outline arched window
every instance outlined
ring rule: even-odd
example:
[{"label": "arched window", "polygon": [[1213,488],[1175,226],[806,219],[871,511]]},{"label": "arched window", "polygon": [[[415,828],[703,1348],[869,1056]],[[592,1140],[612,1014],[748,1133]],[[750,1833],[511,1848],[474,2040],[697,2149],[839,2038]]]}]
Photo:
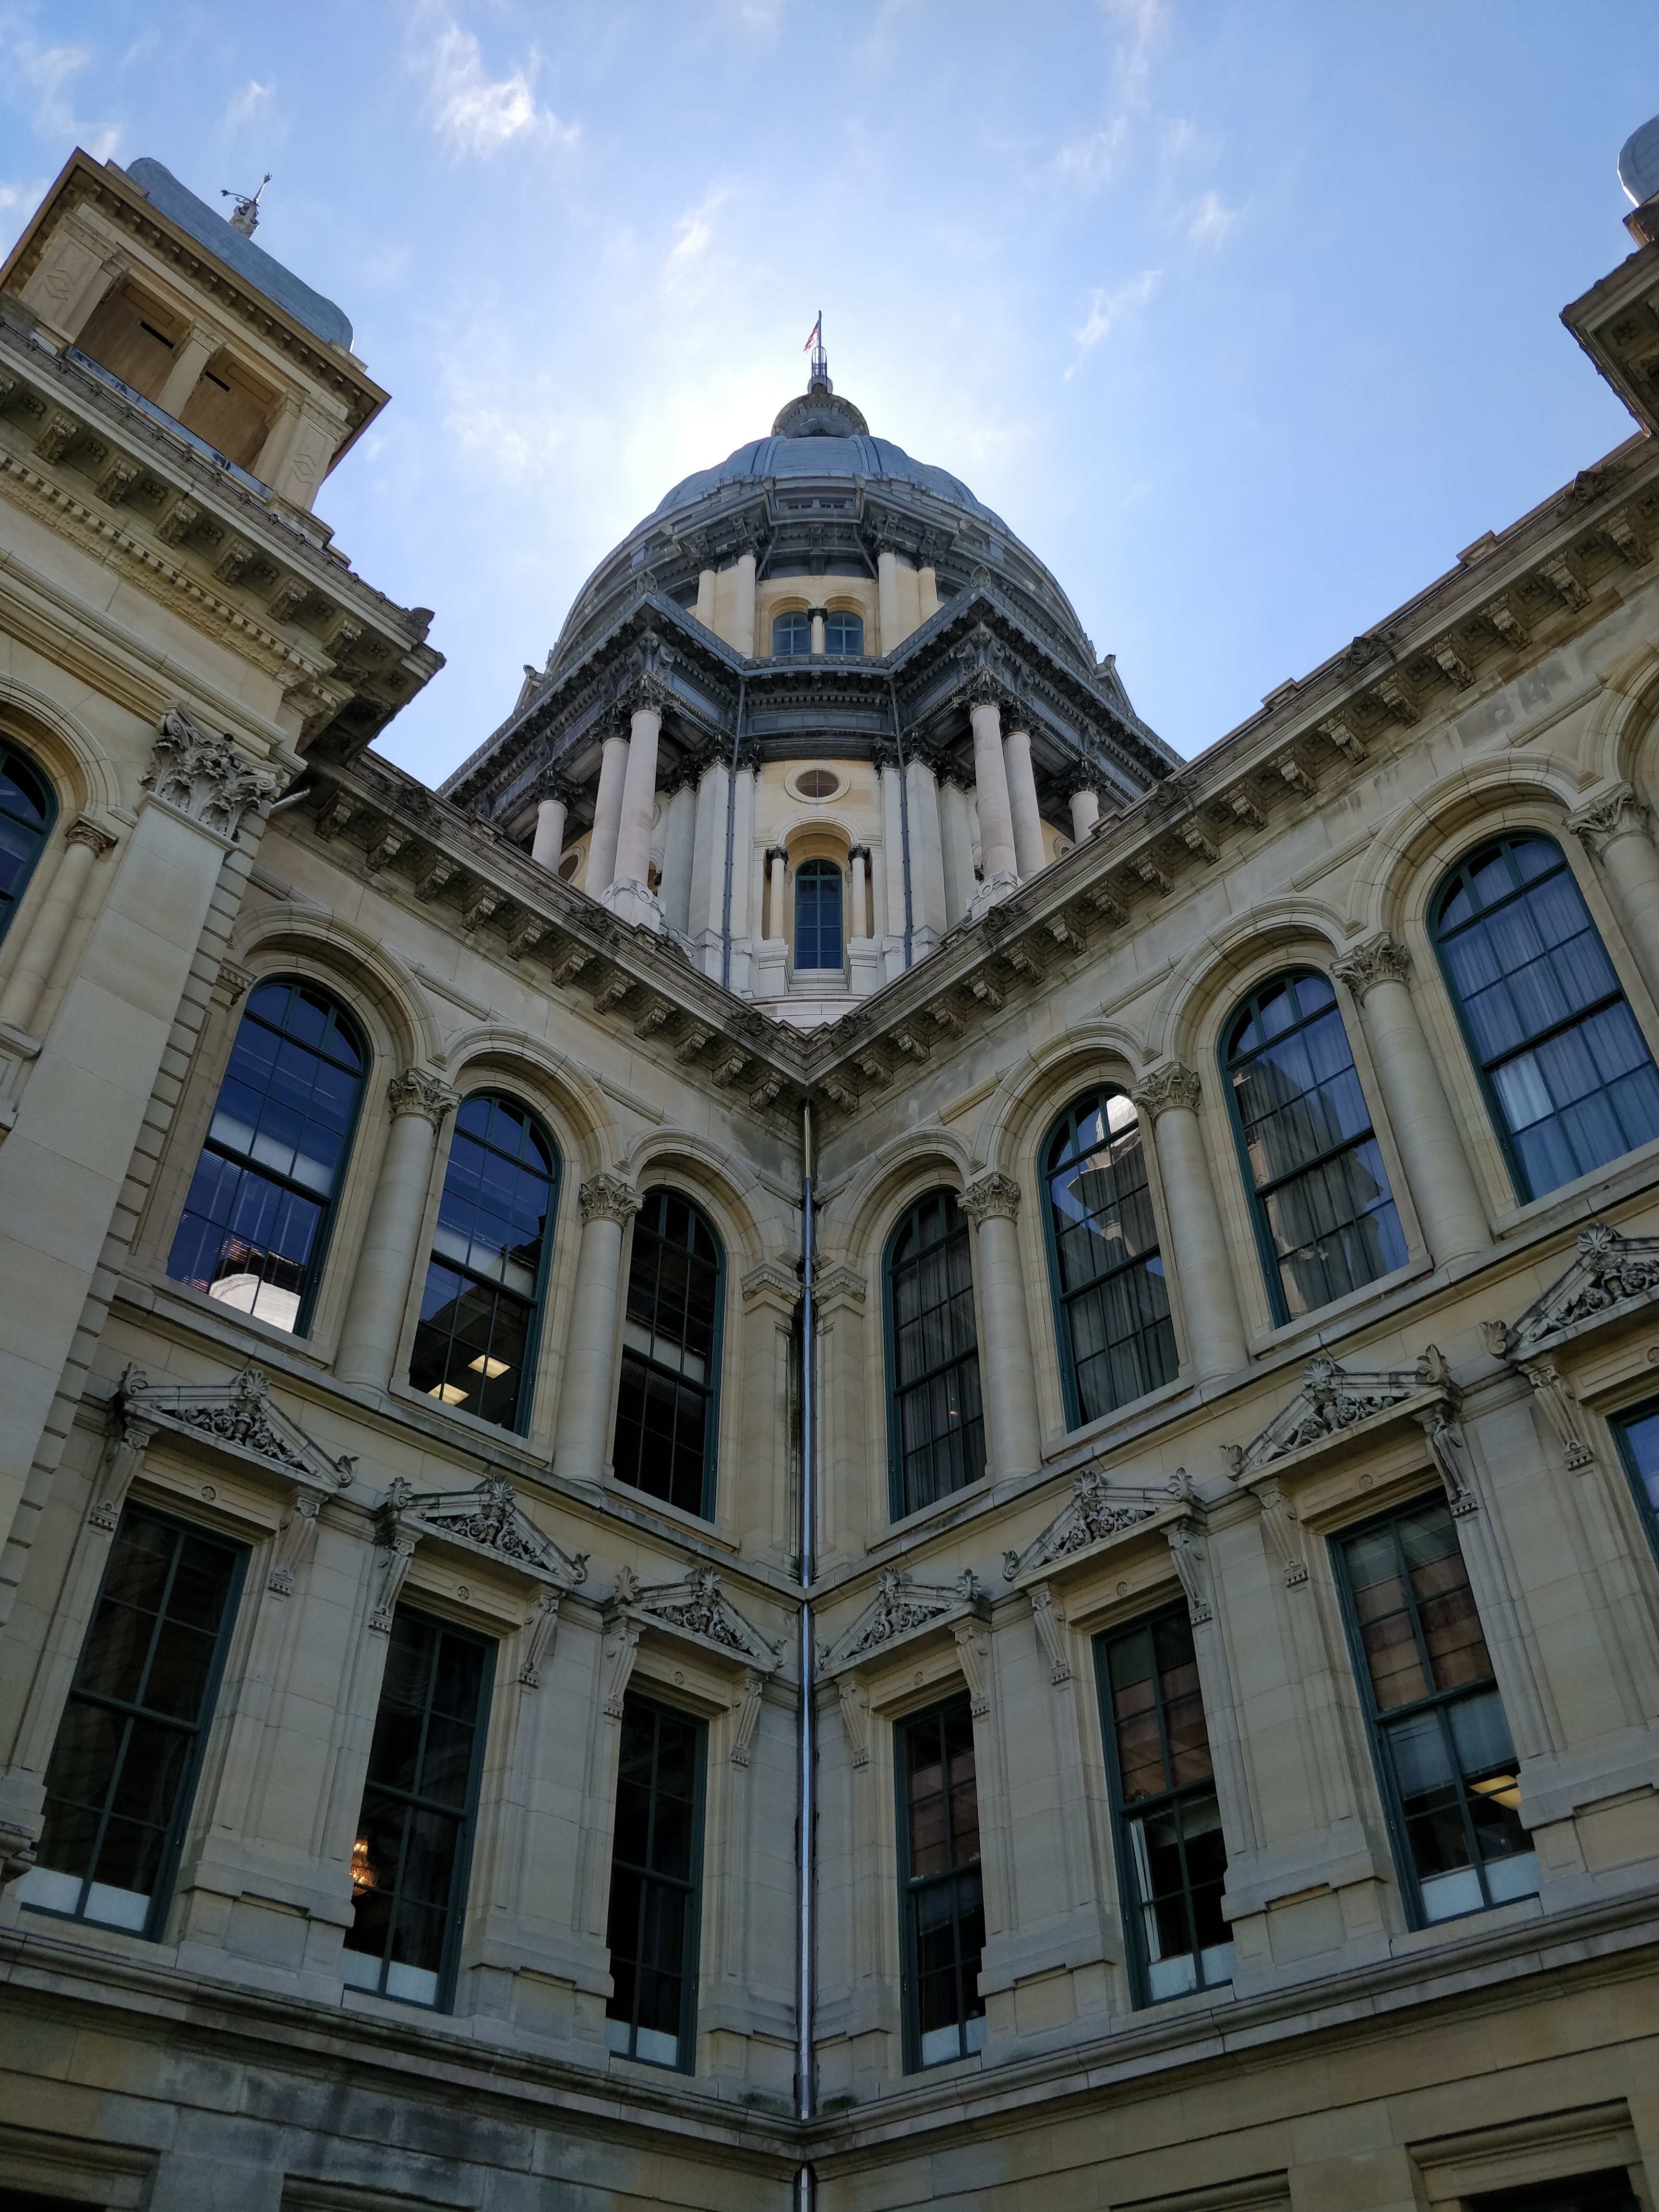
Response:
[{"label": "arched window", "polygon": [[634,1225],[613,1462],[617,1479],[703,1518],[713,1518],[724,1264],[719,1240],[702,1212],[678,1191],[661,1188],[647,1191]]},{"label": "arched window", "polygon": [[1044,1153],[1048,1196],[1045,1217],[1068,1427],[1079,1427],[1176,1377],[1177,1364],[1167,1288],[1152,1205],[1141,1127],[1131,1100],[1121,1090],[1103,1088],[1074,1101],[1048,1133]]},{"label": "arched window", "polygon": [[1406,1243],[1333,987],[1321,974],[1301,971],[1267,981],[1234,1014],[1224,1034],[1224,1071],[1275,1319],[1284,1322],[1316,1310],[1405,1263]]},{"label": "arched window", "polygon": [[1522,832],[1493,840],[1460,861],[1439,891],[1432,915],[1437,947],[1522,1200],[1540,1196],[1659,1135],[1659,1074],[1624,997],[1602,944],[1559,847],[1540,835]]},{"label": "arched window", "polygon": [[772,653],[774,657],[811,653],[811,622],[809,615],[804,611],[794,611],[778,615],[774,618],[772,635]]},{"label": "arched window", "polygon": [[825,623],[825,653],[831,657],[861,657],[864,651],[864,628],[862,617],[858,613],[843,611],[834,611],[828,613]]},{"label": "arched window", "polygon": [[796,871],[794,969],[840,971],[842,966],[842,878],[841,869],[832,861],[820,859],[805,862]]},{"label": "arched window", "polygon": [[511,1430],[522,1431],[528,1424],[540,1308],[559,1185],[559,1158],[550,1137],[526,1108],[501,1094],[481,1093],[465,1100],[457,1115],[410,1368],[410,1382],[416,1389]]},{"label": "arched window", "polygon": [[303,1334],[309,1319],[362,1087],[366,1054],[356,1025],[327,993],[309,981],[284,978],[258,984],[250,995],[169,1257],[167,1274],[280,1328]]},{"label": "arched window", "polygon": [[57,814],[57,802],[50,784],[25,754],[0,740],[0,939],[3,937],[25,890]]},{"label": "arched window", "polygon": [[915,1202],[900,1220],[889,1241],[884,1263],[890,1488],[892,1516],[896,1520],[981,1479],[985,1470],[986,1455],[968,1224],[953,1191],[939,1189]]}]

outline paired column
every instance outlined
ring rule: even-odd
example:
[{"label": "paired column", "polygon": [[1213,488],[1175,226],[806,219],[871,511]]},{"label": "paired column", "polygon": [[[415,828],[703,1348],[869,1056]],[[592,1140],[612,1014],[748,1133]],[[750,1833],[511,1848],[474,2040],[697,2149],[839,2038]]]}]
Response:
[{"label": "paired column", "polygon": [[33,918],[0,1000],[0,1019],[28,1032],[73,921],[78,912],[94,861],[113,849],[116,839],[82,816],[70,824],[64,834],[67,848]]},{"label": "paired column", "polygon": [[617,844],[623,814],[624,786],[629,760],[629,739],[618,730],[605,739],[584,884],[587,894],[597,898],[608,890],[615,876]]},{"label": "paired column", "polygon": [[870,853],[867,847],[858,845],[850,848],[848,854],[851,878],[850,904],[846,933],[848,939],[864,939],[868,935],[869,908],[866,884]]},{"label": "paired column", "polygon": [[647,702],[633,709],[620,808],[620,817],[611,879],[601,896],[622,920],[660,929],[662,911],[649,887],[652,832],[654,817],[658,750],[662,717],[659,707]]},{"label": "paired column", "polygon": [[1085,787],[1075,790],[1070,794],[1069,805],[1074,842],[1080,844],[1088,842],[1099,818],[1100,810],[1098,793],[1093,787]]},{"label": "paired column", "polygon": [[659,897],[666,923],[676,932],[683,935],[690,931],[695,837],[698,802],[691,778],[695,772],[690,762],[682,763],[669,801]]},{"label": "paired column", "polygon": [[810,651],[813,657],[824,657],[826,651],[826,637],[827,608],[821,605],[809,609],[811,635]]},{"label": "paired column", "polygon": [[1031,1346],[1016,1224],[1020,1197],[1019,1185],[1010,1176],[995,1172],[981,1176],[962,1193],[959,1203],[976,1229],[978,1285],[984,1333],[980,1361],[986,1413],[991,1474],[996,1479],[1030,1473],[1041,1464],[1040,1435]]},{"label": "paired column", "polygon": [[994,698],[972,701],[969,711],[973,736],[975,781],[980,822],[981,880],[971,901],[969,912],[977,915],[1018,887],[1018,868],[998,703]]},{"label": "paired column", "polygon": [[601,1476],[611,1407],[613,1362],[623,1230],[641,1203],[639,1193],[618,1173],[605,1170],[582,1184],[579,1194],[582,1226],[570,1328],[562,1382],[553,1464],[560,1476],[596,1483]]},{"label": "paired column", "polygon": [[385,1389],[390,1382],[417,1260],[435,1150],[444,1121],[459,1103],[457,1094],[428,1070],[413,1066],[391,1080],[386,1094],[392,1124],[358,1257],[334,1365],[336,1379]]},{"label": "paired column", "polygon": [[1651,838],[1650,812],[1627,781],[1569,816],[1567,826],[1579,837],[1586,850],[1600,860],[1611,884],[1613,902],[1628,941],[1646,977],[1650,993],[1659,999],[1659,857]]},{"label": "paired column", "polygon": [[902,627],[900,612],[896,550],[890,547],[881,547],[878,552],[878,575],[879,647],[884,656],[891,653],[901,641]]},{"label": "paired column", "polygon": [[[222,340],[212,328],[200,322],[192,322],[190,332],[179,348],[155,404],[176,419],[181,416],[208,363],[222,347]],[[283,422],[280,413],[276,423],[268,435],[259,458],[263,462],[272,451],[276,428],[280,426],[284,431],[283,447],[292,436],[294,422]],[[288,402],[296,421],[300,411],[297,399]]]},{"label": "paired column", "polygon": [[752,659],[755,652],[756,587],[757,558],[751,549],[738,555],[734,580],[734,608],[732,646],[740,654]]},{"label": "paired column", "polygon": [[783,846],[768,848],[764,855],[766,866],[766,904],[762,923],[763,934],[773,940],[783,939],[787,934],[784,924],[787,874],[787,852]]},{"label": "paired column", "polygon": [[1003,747],[1018,873],[1024,880],[1041,872],[1047,863],[1031,757],[1030,730],[1018,726],[1010,731]]},{"label": "paired column", "polygon": [[906,776],[912,879],[913,941],[916,957],[931,948],[947,926],[939,790],[933,769],[927,760],[912,752],[906,762]]},{"label": "paired column", "polygon": [[564,848],[568,807],[574,793],[563,776],[549,772],[540,781],[544,794],[538,800],[532,852],[532,860],[549,872],[556,874]]},{"label": "paired column", "polygon": [[1246,1364],[1247,1351],[1225,1237],[1206,1162],[1199,1117],[1200,1083],[1195,1073],[1175,1061],[1155,1068],[1131,1094],[1138,1110],[1152,1125],[1173,1244],[1173,1271],[1185,1319],[1194,1376],[1200,1380],[1233,1372]]},{"label": "paired column", "polygon": [[714,626],[715,571],[710,568],[700,571],[696,599],[692,611],[696,620],[712,631]]},{"label": "paired column", "polygon": [[1361,1012],[1391,1129],[1403,1164],[1423,1234],[1436,1265],[1486,1249],[1492,1242],[1486,1214],[1456,1120],[1444,1092],[1409,991],[1410,957],[1405,945],[1382,933],[1335,961],[1333,970],[1352,992]]},{"label": "paired column", "polygon": [[966,916],[976,889],[972,850],[972,827],[968,796],[958,778],[961,771],[949,768],[939,786],[943,873],[947,928],[956,926]]}]

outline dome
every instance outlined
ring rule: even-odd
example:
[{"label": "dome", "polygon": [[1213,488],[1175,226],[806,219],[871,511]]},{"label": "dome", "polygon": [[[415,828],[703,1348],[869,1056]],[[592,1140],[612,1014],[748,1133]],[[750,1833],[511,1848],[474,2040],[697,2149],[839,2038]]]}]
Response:
[{"label": "dome", "polygon": [[891,441],[860,432],[839,436],[812,427],[803,433],[792,422],[795,434],[774,434],[744,444],[718,465],[691,474],[669,491],[648,520],[662,520],[727,485],[769,478],[842,477],[915,485],[1006,532],[1008,527],[998,514],[982,504],[960,479],[942,468],[914,459]]}]

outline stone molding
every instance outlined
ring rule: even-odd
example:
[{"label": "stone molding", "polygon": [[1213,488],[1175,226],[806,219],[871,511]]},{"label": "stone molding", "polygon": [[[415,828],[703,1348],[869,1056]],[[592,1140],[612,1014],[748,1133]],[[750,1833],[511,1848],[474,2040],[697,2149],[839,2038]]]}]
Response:
[{"label": "stone molding", "polygon": [[1000,1218],[1013,1221],[1018,1218],[1021,1199],[1021,1188],[1016,1179],[998,1171],[982,1175],[958,1194],[957,1204],[978,1230],[988,1218]]},{"label": "stone molding", "polygon": [[445,1119],[460,1103],[459,1094],[428,1070],[413,1066],[389,1080],[387,1092],[389,1112],[392,1119],[416,1114],[428,1119],[435,1131],[441,1131]]},{"label": "stone molding", "polygon": [[584,1225],[595,1219],[609,1220],[623,1228],[642,1204],[641,1194],[621,1175],[605,1170],[582,1183],[578,1193],[580,1214]]},{"label": "stone molding", "polygon": [[1007,1549],[1003,1554],[1004,1580],[1017,1582],[1117,1538],[1153,1519],[1170,1498],[1192,1501],[1191,1486],[1184,1475],[1170,1482],[1163,1495],[1147,1486],[1113,1490],[1105,1474],[1092,1469],[1077,1477],[1064,1506],[1023,1553]]},{"label": "stone molding", "polygon": [[1443,1356],[1430,1345],[1410,1370],[1346,1370],[1328,1354],[1320,1354],[1304,1366],[1301,1388],[1287,1407],[1248,1445],[1223,1447],[1231,1480],[1241,1483],[1275,1463],[1331,1442],[1378,1415],[1398,1410],[1426,1411],[1436,1406],[1456,1406],[1457,1394]]},{"label": "stone molding", "polygon": [[234,842],[245,813],[269,806],[288,786],[289,775],[257,764],[225,735],[211,731],[181,707],[165,714],[150,767],[140,780],[155,799],[219,836]]},{"label": "stone molding", "polygon": [[1146,1114],[1153,1123],[1166,1111],[1176,1109],[1197,1113],[1203,1090],[1198,1073],[1177,1061],[1170,1060],[1152,1069],[1131,1087],[1130,1097],[1138,1111]]},{"label": "stone molding", "polygon": [[1333,963],[1333,972],[1362,1006],[1369,992],[1379,983],[1389,982],[1409,983],[1412,960],[1407,948],[1389,933],[1382,933],[1338,957]]}]

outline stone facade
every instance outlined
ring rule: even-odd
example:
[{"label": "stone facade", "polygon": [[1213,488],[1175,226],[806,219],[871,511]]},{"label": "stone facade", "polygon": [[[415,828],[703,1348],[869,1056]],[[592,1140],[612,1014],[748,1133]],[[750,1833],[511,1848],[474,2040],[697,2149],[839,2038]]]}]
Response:
[{"label": "stone facade", "polygon": [[[1638,429],[1197,760],[1178,763],[1131,708],[1035,558],[942,471],[872,473],[791,520],[785,472],[675,493],[581,599],[513,718],[434,794],[366,750],[388,714],[435,671],[424,614],[392,607],[331,553],[308,500],[276,480],[296,424],[332,422],[337,447],[380,404],[345,341],[320,336],[114,167],[76,156],[0,276],[0,726],[21,860],[0,913],[0,2183],[52,2202],[207,2212],[397,2205],[784,2207],[809,2160],[834,2212],[924,2205],[1453,2209],[1561,2184],[1560,2206],[1659,2197],[1659,1534],[1639,1423],[1659,1398],[1659,1126],[1643,1071],[1659,1050],[1657,245],[1567,312]],[[1573,923],[1623,1139],[1514,1105],[1524,1087],[1449,948],[1455,870],[1504,837]],[[83,1851],[114,1854],[121,1820],[161,1840],[90,1889],[65,1805],[69,1717],[140,1710],[97,1656],[122,1603],[110,1565],[137,1525],[224,1564],[212,1662],[192,1677],[186,1784],[140,1747]],[[1513,1808],[1479,1875],[1422,1848],[1352,1541],[1409,1522],[1465,1623],[1445,1697],[1489,1673],[1490,1755],[1467,1790]],[[465,1788],[434,1785],[434,1820],[465,1813],[428,1980],[364,1978],[380,1724],[407,1668],[401,1623],[485,1657]],[[1112,1655],[1158,1620],[1205,1719],[1225,1936],[1199,1973],[1136,1884]],[[629,1716],[696,1723],[701,1848],[690,1859],[689,1995],[666,2045],[629,2044],[613,1950]],[[972,1745],[983,1932],[955,2056],[938,2060],[916,1996],[901,1760],[919,1716],[952,1711]],[[794,2118],[802,1111],[811,1116],[817,1200],[814,2116]],[[1372,1227],[1289,1228],[1271,1132],[1237,1116],[1244,1008],[1324,1025],[1330,1156],[1363,1159]],[[237,477],[191,428],[76,342],[120,285],[268,398],[267,447]],[[325,1174],[274,1121],[238,1135],[239,1038],[279,981],[337,1009],[352,1105]],[[922,1482],[895,1425],[897,1232],[948,1235],[976,1459],[942,1427]],[[695,1401],[699,1491],[617,1418],[633,1366],[663,1365],[639,1255],[704,1267],[675,1387]],[[1139,1239],[1141,1350],[1086,1374],[1066,1224],[1117,1176],[1119,1245]],[[219,1245],[210,1280],[179,1261],[181,1222],[205,1216],[198,1163],[245,1158],[297,1206],[327,1191],[304,1260],[244,1224]],[[520,1243],[455,1226],[458,1162],[506,1158],[477,1102],[504,1099],[548,1148]],[[797,971],[791,881],[834,862],[854,922],[838,978]],[[412,1383],[459,1322],[429,1286],[450,1268],[528,1318]],[[768,672],[766,624],[859,612],[866,651]],[[875,451],[817,380],[776,434]]]}]

